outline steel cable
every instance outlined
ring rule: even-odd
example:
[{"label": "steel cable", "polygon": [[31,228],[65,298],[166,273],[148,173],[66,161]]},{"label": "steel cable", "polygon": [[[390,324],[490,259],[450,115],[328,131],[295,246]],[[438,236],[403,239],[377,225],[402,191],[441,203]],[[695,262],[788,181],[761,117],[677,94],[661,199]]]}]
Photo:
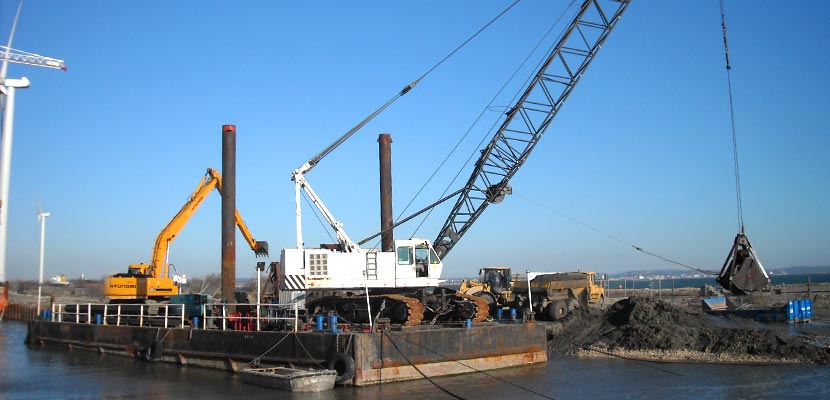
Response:
[{"label": "steel cable", "polygon": [[740,232],[744,233],[744,225],[741,190],[738,153],[737,140],[735,121],[731,76],[731,66],[729,56],[727,34],[727,29],[725,21],[724,1],[720,0],[720,7],[725,58],[727,77],[728,94],[731,125],[731,129],[733,149],[733,157],[735,180],[737,208],[740,227]]},{"label": "steel cable", "polygon": [[[515,384],[497,377],[482,370],[477,369],[462,362],[428,348],[420,344],[399,336],[399,338],[414,346],[419,347],[429,352],[437,355],[447,360],[457,363],[478,373],[481,373],[489,377],[536,395],[549,400],[556,400],[549,396]],[[391,333],[384,331],[392,344],[405,359],[423,376],[428,379],[422,372],[415,367],[392,340]],[[431,381],[430,382],[437,386],[438,385]]]}]

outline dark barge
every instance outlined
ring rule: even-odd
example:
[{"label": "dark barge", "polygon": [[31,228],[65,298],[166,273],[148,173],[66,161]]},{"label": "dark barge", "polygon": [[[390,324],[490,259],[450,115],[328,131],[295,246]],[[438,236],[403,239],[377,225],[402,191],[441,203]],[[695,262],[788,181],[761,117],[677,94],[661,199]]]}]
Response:
[{"label": "dark barge", "polygon": [[213,368],[236,372],[246,367],[297,366],[333,369],[338,371],[337,384],[362,386],[396,381],[466,373],[547,362],[547,336],[545,326],[535,323],[505,323],[489,322],[460,327],[433,326],[387,327],[369,332],[338,331],[310,329],[296,331],[244,331],[195,328],[191,326],[177,327],[114,325],[102,323],[55,322],[43,319],[29,322],[27,342],[34,345],[56,345],[72,349],[82,349],[183,365]]}]

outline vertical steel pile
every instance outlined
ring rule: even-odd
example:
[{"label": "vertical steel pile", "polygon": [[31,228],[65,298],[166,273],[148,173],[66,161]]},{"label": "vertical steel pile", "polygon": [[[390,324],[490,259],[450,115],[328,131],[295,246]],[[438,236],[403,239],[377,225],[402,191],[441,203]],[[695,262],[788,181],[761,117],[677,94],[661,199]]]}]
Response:
[{"label": "vertical steel pile", "polygon": [[[221,210],[221,239],[222,243],[221,252],[222,263],[221,268],[221,295],[224,303],[236,303],[234,294],[235,288],[235,221],[236,199],[236,125],[222,125],[222,174],[223,178],[221,194],[222,201]],[[234,308],[229,306],[229,312],[235,312]]]},{"label": "vertical steel pile", "polygon": [[381,213],[381,251],[388,252],[394,251],[393,217],[392,206],[392,186],[391,163],[391,145],[392,141],[390,133],[379,134],[378,140],[379,146],[380,185]]}]

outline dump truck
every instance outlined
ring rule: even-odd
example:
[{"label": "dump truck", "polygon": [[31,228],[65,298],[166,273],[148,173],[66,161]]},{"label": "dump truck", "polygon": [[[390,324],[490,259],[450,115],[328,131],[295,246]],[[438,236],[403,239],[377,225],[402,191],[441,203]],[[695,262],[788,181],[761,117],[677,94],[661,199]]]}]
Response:
[{"label": "dump truck", "polygon": [[[480,269],[480,281],[466,280],[461,283],[460,292],[488,299],[493,313],[496,309],[508,307],[519,309],[528,309],[528,299],[530,302],[532,311],[542,319],[553,321],[560,319],[576,308],[587,306],[604,308],[605,292],[604,288],[605,274],[593,272],[530,272],[526,274],[513,274],[509,267],[488,267]],[[528,281],[530,288],[528,292]]]}]

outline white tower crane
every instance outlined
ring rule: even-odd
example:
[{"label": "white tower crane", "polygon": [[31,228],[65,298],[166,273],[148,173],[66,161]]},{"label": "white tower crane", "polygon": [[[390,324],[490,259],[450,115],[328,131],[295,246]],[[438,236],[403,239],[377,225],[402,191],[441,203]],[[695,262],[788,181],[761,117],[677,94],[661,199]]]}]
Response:
[{"label": "white tower crane", "polygon": [[5,273],[6,251],[8,205],[13,128],[15,92],[17,88],[27,88],[31,82],[25,77],[18,79],[6,79],[8,62],[19,63],[57,69],[67,70],[64,61],[31,53],[15,50],[11,48],[15,30],[22,6],[22,0],[19,4],[7,46],[0,46],[2,65],[0,69],[0,94],[2,98],[1,104],[5,105],[2,116],[2,139],[0,153],[0,286],[6,281]]}]

